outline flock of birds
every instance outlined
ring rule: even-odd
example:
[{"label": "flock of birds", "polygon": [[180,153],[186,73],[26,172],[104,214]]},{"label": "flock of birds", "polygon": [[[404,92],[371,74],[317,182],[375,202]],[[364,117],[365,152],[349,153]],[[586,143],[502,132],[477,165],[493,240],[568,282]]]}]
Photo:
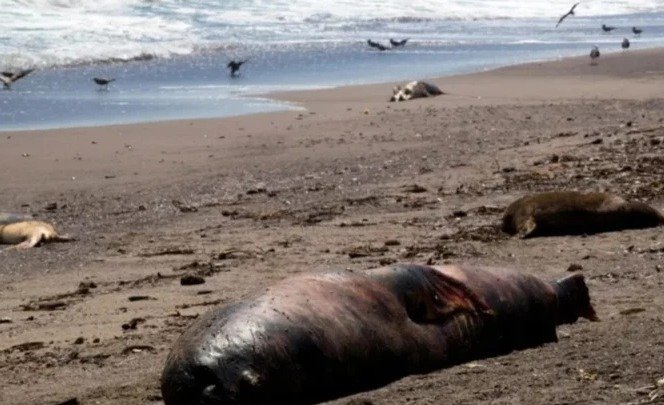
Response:
[{"label": "flock of birds", "polygon": [[384,51],[405,46],[409,39],[409,38],[404,39],[398,41],[391,38],[389,40],[391,47],[388,47],[378,42],[373,41],[370,39],[367,40],[368,45],[373,48],[377,49],[380,51]]},{"label": "flock of birds", "polygon": [[[4,84],[4,89],[9,90],[14,82],[26,76],[36,69],[22,69],[13,72],[9,71],[0,72],[0,81]],[[399,40],[389,38],[390,45],[389,47],[378,42],[368,39],[367,44],[372,48],[382,51],[404,47],[410,38]],[[248,60],[231,60],[227,65],[231,77],[237,77],[240,67]],[[115,78],[99,77],[94,77],[92,80],[103,90],[108,89],[108,85],[116,80]],[[556,25],[556,28],[568,17],[575,15],[575,9],[581,3],[577,1],[568,12],[560,17]],[[590,53],[591,65],[596,65],[600,55],[599,49],[595,44]],[[608,26],[603,23],[601,27],[604,32],[609,33],[616,29],[617,27]],[[630,42],[628,38],[623,38],[621,46],[624,50],[630,48]],[[639,36],[644,31],[636,27],[632,27],[632,32],[635,36]]]},{"label": "flock of birds", "polygon": [[[575,8],[581,3],[577,1],[571,8],[568,12],[560,17],[556,25],[556,29],[567,17],[575,15]],[[594,45],[591,50],[590,55],[591,61],[591,65],[596,65],[598,60],[600,56],[600,52],[598,47]],[[617,27],[608,26],[603,23],[601,27],[604,33],[609,33],[616,29]],[[630,43],[629,39],[624,37],[620,47],[624,50],[628,49],[630,47]],[[632,33],[636,36],[640,36],[643,30],[634,26],[632,28]]]},{"label": "flock of birds", "polygon": [[[0,80],[3,84],[4,90],[10,90],[13,83],[33,72],[36,69],[22,69],[15,71],[6,71],[0,72]],[[248,60],[242,60],[238,61],[232,60],[226,65],[230,72],[231,77],[236,77],[240,68]],[[115,78],[101,77],[95,77],[91,80],[99,86],[100,90],[108,90],[108,85],[116,80]]]}]

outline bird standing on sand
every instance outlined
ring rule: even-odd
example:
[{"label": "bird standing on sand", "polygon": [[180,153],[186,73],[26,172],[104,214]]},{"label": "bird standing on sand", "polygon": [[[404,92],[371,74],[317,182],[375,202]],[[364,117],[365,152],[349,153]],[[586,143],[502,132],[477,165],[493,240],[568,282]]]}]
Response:
[{"label": "bird standing on sand", "polygon": [[593,47],[590,53],[591,63],[593,66],[597,64],[597,60],[600,56],[600,52],[597,46],[593,46]]},{"label": "bird standing on sand", "polygon": [[570,10],[567,13],[560,17],[560,18],[557,24],[556,23],[556,28],[562,23],[564,19],[568,17],[568,16],[575,15],[575,8],[581,3],[577,2],[579,3],[574,4]]},{"label": "bird standing on sand", "polygon": [[405,45],[409,39],[409,38],[404,39],[400,41],[397,41],[391,38],[389,39],[390,43],[392,46],[393,47],[401,47],[405,46]]},{"label": "bird standing on sand", "polygon": [[31,73],[35,69],[23,69],[15,72],[5,71],[0,73],[0,81],[4,84],[4,89],[11,90],[11,84],[20,79]]},{"label": "bird standing on sand", "polygon": [[601,27],[604,32],[609,32],[615,29],[617,27],[606,26],[608,25],[602,24],[602,27]]},{"label": "bird standing on sand", "polygon": [[232,60],[227,64],[227,68],[231,69],[230,70],[230,75],[231,77],[235,77],[240,68],[243,64],[247,62],[247,60],[243,60],[239,61]]},{"label": "bird standing on sand", "polygon": [[367,42],[370,47],[375,48],[381,51],[384,51],[390,49],[385,46],[377,42],[375,42],[370,39],[368,39]]},{"label": "bird standing on sand", "polygon": [[107,89],[110,83],[115,81],[115,79],[114,78],[94,77],[92,80],[103,89]]},{"label": "bird standing on sand", "polygon": [[643,31],[642,29],[636,27],[632,27],[632,31],[635,35],[639,36]]},{"label": "bird standing on sand", "polygon": [[628,49],[630,46],[630,41],[626,38],[624,38],[621,45],[622,49]]}]

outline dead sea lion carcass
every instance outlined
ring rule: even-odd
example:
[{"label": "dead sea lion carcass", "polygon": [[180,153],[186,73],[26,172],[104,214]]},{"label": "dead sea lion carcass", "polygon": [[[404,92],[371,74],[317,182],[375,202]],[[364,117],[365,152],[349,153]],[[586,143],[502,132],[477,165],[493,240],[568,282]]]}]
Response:
[{"label": "dead sea lion carcass", "polygon": [[418,265],[399,265],[360,272],[342,271],[309,274],[285,279],[254,299],[212,310],[191,325],[177,341],[168,357],[161,379],[162,396],[166,404],[314,403],[378,387],[410,374],[424,373],[474,359],[497,355],[556,341],[556,325],[575,322],[579,316],[597,320],[582,275],[573,275],[552,283],[512,270],[458,266],[431,267]]},{"label": "dead sea lion carcass", "polygon": [[404,101],[419,98],[431,97],[444,94],[444,92],[434,85],[426,82],[418,81],[414,81],[402,86],[397,86],[393,88],[393,94],[390,100],[391,102],[400,101]]},{"label": "dead sea lion carcass", "polygon": [[568,235],[591,234],[603,232],[654,227],[664,224],[664,216],[655,209],[644,203],[638,202],[627,202],[622,198],[608,193],[584,193],[571,191],[541,193],[522,197],[508,206],[502,220],[502,230],[506,233],[523,237],[529,237],[555,235]]},{"label": "dead sea lion carcass", "polygon": [[0,243],[16,245],[9,248],[12,249],[24,249],[31,248],[45,242],[60,242],[69,241],[73,238],[67,235],[59,235],[52,225],[41,221],[29,220],[4,224],[0,224]]}]

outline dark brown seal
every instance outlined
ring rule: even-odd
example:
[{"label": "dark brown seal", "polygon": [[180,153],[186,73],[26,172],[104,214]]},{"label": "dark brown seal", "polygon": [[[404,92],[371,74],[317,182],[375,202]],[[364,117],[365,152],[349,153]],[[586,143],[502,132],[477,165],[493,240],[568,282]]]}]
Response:
[{"label": "dark brown seal", "polygon": [[502,230],[507,233],[524,237],[529,237],[553,235],[568,235],[591,234],[603,232],[645,228],[658,226],[664,224],[664,216],[655,209],[644,203],[638,202],[627,202],[622,198],[611,194],[601,193],[585,193],[569,191],[563,192],[549,192],[531,195],[520,198],[508,206],[504,215],[502,223]]},{"label": "dark brown seal", "polygon": [[410,374],[427,372],[473,359],[486,357],[556,341],[556,325],[575,322],[579,316],[596,319],[582,275],[573,275],[549,284],[533,276],[510,270],[451,266],[431,267],[416,265],[399,265],[362,272],[343,271],[309,274],[284,280],[254,299],[213,310],[192,324],[173,346],[162,375],[162,394],[166,404],[314,403],[378,387]]}]

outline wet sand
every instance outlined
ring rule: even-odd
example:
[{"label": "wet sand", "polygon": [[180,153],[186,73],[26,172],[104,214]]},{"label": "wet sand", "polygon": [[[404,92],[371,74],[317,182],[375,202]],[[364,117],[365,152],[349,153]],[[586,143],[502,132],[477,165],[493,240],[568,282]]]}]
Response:
[{"label": "wet sand", "polygon": [[[502,211],[513,199],[530,192],[552,190],[608,191],[664,209],[664,49],[605,55],[594,68],[586,57],[511,67],[478,74],[431,79],[449,95],[400,103],[388,103],[392,84],[276,94],[277,98],[299,103],[307,110],[212,120],[192,120],[90,128],[0,133],[0,211],[29,213],[76,237],[76,242],[47,245],[27,251],[4,251],[0,255],[0,324],[0,403],[53,403],[75,397],[82,403],[160,403],[159,373],[172,342],[192,319],[209,308],[246,298],[290,274],[336,268],[365,269],[395,262],[439,263],[464,262],[510,266],[550,279],[565,275],[570,264],[580,264],[602,323],[581,322],[561,328],[558,343],[403,379],[384,388],[353,397],[380,403],[644,403],[664,394],[655,383],[664,376],[664,241],[661,228],[610,233],[584,237],[558,237],[520,240],[507,237],[497,230]],[[206,284],[184,287],[178,280],[186,272],[205,276]]]}]

